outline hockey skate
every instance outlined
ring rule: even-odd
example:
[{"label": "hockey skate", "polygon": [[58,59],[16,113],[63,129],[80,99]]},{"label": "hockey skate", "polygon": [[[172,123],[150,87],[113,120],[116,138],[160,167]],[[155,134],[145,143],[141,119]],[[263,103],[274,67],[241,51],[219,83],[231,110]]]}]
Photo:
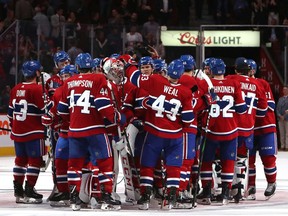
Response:
[{"label": "hockey skate", "polygon": [[152,187],[147,186],[146,188],[145,186],[145,193],[142,194],[140,198],[137,202],[138,206],[139,204],[138,209],[143,210],[148,210],[149,208],[151,195],[152,193]]},{"label": "hockey skate", "polygon": [[50,202],[50,206],[55,207],[61,207],[70,206],[70,193],[68,192],[61,192],[57,193],[54,193],[52,197],[50,197],[49,202]]},{"label": "hockey skate", "polygon": [[71,185],[70,188],[70,204],[73,211],[79,211],[81,208],[81,204],[82,202],[79,196],[79,192],[77,190],[76,192],[76,187],[75,185]]},{"label": "hockey skate", "polygon": [[232,186],[231,196],[232,196],[235,202],[235,203],[239,203],[239,201],[243,199],[242,190],[242,188],[244,188],[242,184],[240,183],[242,182],[238,182],[237,184]]},{"label": "hockey skate", "polygon": [[16,199],[16,203],[24,203],[24,192],[23,188],[21,184],[15,181],[13,181],[14,187],[14,195]]},{"label": "hockey skate", "polygon": [[265,199],[268,200],[275,194],[276,188],[276,182],[272,183],[268,183],[267,187],[264,193]]},{"label": "hockey skate", "polygon": [[164,197],[163,204],[161,206],[162,209],[167,209],[169,210],[175,207],[176,207],[177,196],[176,193],[177,189],[176,187],[173,187],[169,188],[169,190],[168,195]]},{"label": "hockey skate", "polygon": [[25,186],[25,190],[24,203],[30,204],[28,203],[38,204],[42,203],[42,201],[43,195],[38,193],[37,192],[33,186],[29,185],[29,184],[26,180]]},{"label": "hockey skate", "polygon": [[196,197],[196,200],[198,204],[207,205],[211,205],[211,185],[209,184],[205,186],[200,193],[200,195],[199,193]]},{"label": "hockey skate", "polygon": [[176,204],[173,208],[174,209],[191,209],[192,207],[193,198],[192,194],[190,194],[186,189],[185,191],[179,192],[179,196],[178,196]]},{"label": "hockey skate", "polygon": [[222,199],[222,203],[223,205],[227,205],[230,201],[230,189],[228,187],[228,183],[223,183],[222,186],[222,195],[221,193]]},{"label": "hockey skate", "polygon": [[256,190],[255,186],[250,186],[247,191],[245,195],[247,201],[248,200],[256,200]]},{"label": "hockey skate", "polygon": [[110,193],[105,192],[105,193],[102,194],[102,197],[101,210],[106,210],[106,211],[108,210],[113,211],[122,209],[121,208],[121,201],[114,199]]}]

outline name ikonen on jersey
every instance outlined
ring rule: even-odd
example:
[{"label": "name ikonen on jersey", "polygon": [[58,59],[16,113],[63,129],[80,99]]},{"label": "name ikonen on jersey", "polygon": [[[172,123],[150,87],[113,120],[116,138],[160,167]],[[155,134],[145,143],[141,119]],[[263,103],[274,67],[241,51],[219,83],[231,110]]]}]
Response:
[{"label": "name ikonen on jersey", "polygon": [[67,83],[68,85],[68,90],[69,88],[78,87],[83,87],[92,88],[93,84],[93,81],[87,80],[75,80],[71,81]]},{"label": "name ikonen on jersey", "polygon": [[229,86],[214,86],[214,92],[217,93],[234,93],[235,91],[235,87]]},{"label": "name ikonen on jersey", "polygon": [[173,95],[177,97],[178,95],[178,89],[176,89],[172,87],[164,85],[164,89],[163,92],[168,94]]}]

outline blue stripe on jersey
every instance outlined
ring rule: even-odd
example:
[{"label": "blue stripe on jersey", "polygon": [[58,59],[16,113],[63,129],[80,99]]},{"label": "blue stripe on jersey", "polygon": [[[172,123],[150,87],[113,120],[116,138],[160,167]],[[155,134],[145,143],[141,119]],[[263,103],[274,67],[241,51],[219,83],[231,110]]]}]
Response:
[{"label": "blue stripe on jersey", "polygon": [[98,110],[100,110],[109,106],[111,106],[111,103],[109,98],[105,98],[101,97],[103,98],[97,98],[94,100],[95,108]]},{"label": "blue stripe on jersey", "polygon": [[246,103],[243,103],[239,104],[235,104],[234,107],[236,112],[242,114],[240,113],[245,113],[247,109],[247,107]]},{"label": "blue stripe on jersey", "polygon": [[139,86],[139,81],[141,73],[140,70],[135,70],[137,71],[133,72],[130,78],[130,82],[136,86],[139,87],[140,85]]},{"label": "blue stripe on jersey", "polygon": [[183,111],[181,115],[182,119],[183,122],[187,123],[191,123],[194,119],[195,118],[194,114],[192,110],[186,110],[188,111]]},{"label": "blue stripe on jersey", "polygon": [[275,106],[275,101],[271,100],[266,101],[268,102],[268,108],[272,110],[273,112],[275,110],[276,104]]},{"label": "blue stripe on jersey", "polygon": [[68,104],[64,103],[60,101],[57,107],[58,112],[61,114],[69,114],[69,109]]},{"label": "blue stripe on jersey", "polygon": [[[28,102],[27,110],[27,114],[31,114],[38,115],[44,114],[44,110],[45,109],[41,110],[33,104],[29,104]],[[20,113],[24,112],[20,110],[24,108],[23,104],[18,104],[16,103],[14,108],[14,112],[16,113]]]},{"label": "blue stripe on jersey", "polygon": [[267,109],[262,110],[264,109],[257,109],[256,114],[257,117],[264,117],[266,115],[267,111]]},{"label": "blue stripe on jersey", "polygon": [[13,117],[13,111],[14,111],[13,107],[9,106],[7,113],[8,118],[12,119]]}]

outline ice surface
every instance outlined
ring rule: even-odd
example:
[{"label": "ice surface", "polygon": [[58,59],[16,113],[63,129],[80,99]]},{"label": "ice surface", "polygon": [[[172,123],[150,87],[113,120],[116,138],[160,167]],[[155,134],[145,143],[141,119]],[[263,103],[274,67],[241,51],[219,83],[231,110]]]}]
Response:
[{"label": "ice surface", "polygon": [[74,212],[69,207],[56,208],[51,207],[46,201],[53,187],[51,170],[50,166],[46,172],[41,172],[35,188],[44,195],[44,202],[41,204],[16,204],[13,194],[13,174],[12,170],[14,162],[14,157],[0,157],[0,215],[11,216],[9,215],[30,216],[34,215],[45,216],[58,216],[75,215],[79,216],[83,215],[87,216],[92,215],[115,215],[136,216],[148,215],[167,216],[171,215],[175,216],[194,215],[192,216],[201,215],[260,215],[288,215],[288,152],[279,152],[277,159],[277,167],[278,171],[277,180],[277,187],[276,194],[269,200],[265,202],[264,191],[267,185],[265,178],[262,164],[260,158],[257,156],[257,168],[256,185],[257,189],[256,196],[256,201],[240,201],[240,204],[230,203],[225,206],[221,206],[218,204],[213,204],[209,206],[198,205],[198,207],[189,210],[185,209],[161,210],[160,207],[156,206],[151,207],[148,211],[138,210],[137,206],[135,206],[125,203],[124,186],[122,179],[122,173],[119,174],[117,191],[121,198],[122,203],[122,209],[119,211],[106,211],[87,209],[81,209],[80,211]]}]

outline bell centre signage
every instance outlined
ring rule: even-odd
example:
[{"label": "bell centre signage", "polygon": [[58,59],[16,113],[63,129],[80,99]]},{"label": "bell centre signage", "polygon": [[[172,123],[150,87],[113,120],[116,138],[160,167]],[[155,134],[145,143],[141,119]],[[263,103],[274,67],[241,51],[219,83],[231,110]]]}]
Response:
[{"label": "bell centre signage", "polygon": [[[202,41],[205,47],[260,47],[260,31],[236,31],[238,30],[230,31],[216,31],[208,30],[203,32],[204,37]],[[161,40],[164,46],[194,46],[199,45],[201,40],[198,35],[199,31],[172,31],[166,30],[161,32]]]}]

